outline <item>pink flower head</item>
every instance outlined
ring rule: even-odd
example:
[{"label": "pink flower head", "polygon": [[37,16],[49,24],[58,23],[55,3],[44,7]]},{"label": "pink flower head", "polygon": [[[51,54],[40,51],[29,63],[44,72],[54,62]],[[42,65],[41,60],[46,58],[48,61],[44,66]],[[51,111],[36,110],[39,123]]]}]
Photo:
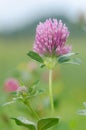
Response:
[{"label": "pink flower head", "polygon": [[36,52],[40,55],[45,56],[43,55],[52,56],[58,56],[66,54],[70,52],[71,52],[71,46],[65,44],[67,39],[69,35],[69,33],[68,29],[65,24],[63,24],[61,20],[57,21],[56,19],[50,20],[52,19],[49,19],[47,20],[43,23],[39,23],[39,25],[37,26],[35,39],[34,48],[33,48],[35,52]]},{"label": "pink flower head", "polygon": [[4,90],[7,92],[13,92],[17,91],[18,87],[19,89],[19,84],[17,80],[13,78],[10,78],[6,80],[4,84]]}]

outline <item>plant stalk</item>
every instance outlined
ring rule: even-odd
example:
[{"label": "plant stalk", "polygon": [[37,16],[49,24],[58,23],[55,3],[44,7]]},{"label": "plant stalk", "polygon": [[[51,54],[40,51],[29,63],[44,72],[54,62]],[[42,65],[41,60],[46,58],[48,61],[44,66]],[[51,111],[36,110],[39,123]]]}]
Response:
[{"label": "plant stalk", "polygon": [[50,101],[51,109],[53,115],[54,112],[54,104],[53,97],[52,84],[52,70],[49,70],[49,89]]},{"label": "plant stalk", "polygon": [[36,110],[35,112],[34,110],[31,106],[29,102],[24,102],[24,103],[33,114],[36,118],[38,121],[39,119],[39,117],[37,113],[36,114]]}]

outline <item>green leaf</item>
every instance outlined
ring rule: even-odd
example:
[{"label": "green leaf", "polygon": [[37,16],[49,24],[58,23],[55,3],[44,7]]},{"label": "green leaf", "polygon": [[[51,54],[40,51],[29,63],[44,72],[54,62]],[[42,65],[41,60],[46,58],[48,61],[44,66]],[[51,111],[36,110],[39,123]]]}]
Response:
[{"label": "green leaf", "polygon": [[32,84],[31,85],[29,88],[29,94],[33,94],[32,95],[36,93],[37,89],[36,87],[39,83],[39,80],[36,81]]},{"label": "green leaf", "polygon": [[61,56],[58,58],[58,62],[61,63],[67,62],[71,59],[70,58],[65,56]]},{"label": "green leaf", "polygon": [[3,104],[2,107],[13,104],[14,103],[17,101],[22,101],[22,97],[20,96],[21,97],[14,98],[10,101]]},{"label": "green leaf", "polygon": [[30,87],[37,86],[38,85],[40,81],[38,80],[34,82],[33,82]]},{"label": "green leaf", "polygon": [[38,130],[45,130],[57,124],[58,124],[59,120],[59,118],[57,117],[53,117],[51,118],[43,118],[38,121],[37,126]]},{"label": "green leaf", "polygon": [[74,58],[69,61],[67,62],[66,63],[79,65],[81,64],[81,60],[78,58]]},{"label": "green leaf", "polygon": [[43,63],[43,59],[42,58],[38,53],[31,51],[30,51],[26,54],[29,56],[33,59],[41,63]]},{"label": "green leaf", "polygon": [[34,122],[28,121],[26,118],[22,117],[18,117],[16,118],[10,118],[14,120],[15,120],[16,124],[20,126],[23,126],[29,128],[29,130],[36,130],[36,126]]},{"label": "green leaf", "polygon": [[77,53],[69,53],[58,57],[58,62],[61,63],[67,63],[76,64],[80,64],[80,59],[76,58],[71,58],[71,56],[79,54]]},{"label": "green leaf", "polygon": [[38,90],[33,93],[32,93],[24,99],[26,99],[26,100],[36,96],[41,94],[45,91],[41,89],[38,89]]},{"label": "green leaf", "polygon": [[39,94],[43,93],[44,91],[44,89],[39,89],[37,90]]},{"label": "green leaf", "polygon": [[40,67],[41,68],[45,67],[45,65],[43,64],[41,64]]},{"label": "green leaf", "polygon": [[59,57],[69,57],[74,55],[78,55],[80,53],[76,53],[72,52],[71,53],[65,54]]},{"label": "green leaf", "polygon": [[2,105],[2,107],[15,103],[15,101],[9,101],[11,102],[7,102]]}]

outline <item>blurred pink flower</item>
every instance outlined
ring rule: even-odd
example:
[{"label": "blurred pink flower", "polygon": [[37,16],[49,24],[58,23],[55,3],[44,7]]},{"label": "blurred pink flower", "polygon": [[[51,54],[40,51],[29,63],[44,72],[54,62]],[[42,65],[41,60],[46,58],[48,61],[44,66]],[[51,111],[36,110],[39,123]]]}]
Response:
[{"label": "blurred pink flower", "polygon": [[9,92],[13,92],[17,91],[17,90],[19,87],[19,82],[14,78],[11,78],[7,79],[4,83],[4,91]]},{"label": "blurred pink flower", "polygon": [[39,23],[39,25],[37,27],[36,32],[35,41],[33,49],[34,51],[43,56],[45,55],[50,56],[58,56],[69,53],[70,51],[71,53],[71,46],[65,44],[66,41],[69,35],[69,33],[68,29],[65,24],[63,24],[61,20],[57,21],[56,19],[50,20],[52,19],[49,19],[47,20],[43,23]]}]

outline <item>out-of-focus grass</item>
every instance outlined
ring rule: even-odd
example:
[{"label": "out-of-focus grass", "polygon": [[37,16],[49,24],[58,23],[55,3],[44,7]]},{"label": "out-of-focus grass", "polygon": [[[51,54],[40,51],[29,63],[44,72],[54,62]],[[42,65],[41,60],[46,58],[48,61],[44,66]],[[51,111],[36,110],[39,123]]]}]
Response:
[{"label": "out-of-focus grass", "polygon": [[[80,57],[82,61],[81,65],[80,66],[74,65],[62,65],[58,67],[57,67],[55,80],[53,82],[53,89],[55,93],[54,98],[55,96],[56,104],[56,117],[57,115],[61,116],[61,122],[60,122],[58,127],[53,129],[66,130],[82,130],[80,129],[86,130],[86,117],[81,116],[77,115],[77,110],[81,108],[82,106],[82,102],[85,101],[86,101],[86,69],[86,46],[85,41],[86,43],[86,38],[82,39],[83,38],[79,38],[75,39],[69,39],[69,41],[68,42],[73,45],[73,50],[80,53],[78,57]],[[10,72],[15,69],[18,64],[22,62],[26,62],[30,61],[30,58],[25,54],[31,49],[33,41],[34,40],[14,40],[16,41],[8,40],[0,40],[0,90],[1,88],[0,95],[1,102],[0,104],[9,99],[5,99],[8,97],[2,90],[3,81],[9,76],[10,76]],[[9,120],[8,117],[23,115],[25,114],[22,112],[25,111],[26,111],[27,115],[26,113],[25,116],[29,117],[27,116],[30,114],[27,111],[24,107],[16,106],[17,104],[15,105],[9,106],[5,108],[0,108],[0,129],[3,130],[15,130],[15,129],[19,130],[24,129],[19,127],[14,123],[15,122]],[[43,80],[41,80],[41,87],[45,88],[47,92],[45,92],[43,98],[42,96],[38,97],[37,98],[34,102],[39,99],[39,103],[43,102],[46,104],[47,99],[48,95],[47,93],[48,91],[47,85],[48,83]],[[35,75],[35,79],[41,79],[42,74],[42,72],[43,74],[45,69],[41,70],[40,67],[38,71],[38,75],[39,76]],[[47,107],[46,110],[47,115],[49,115],[50,111]],[[60,74],[58,76],[58,70]],[[57,69],[59,68],[60,70]],[[44,101],[43,99],[44,97]]]}]

